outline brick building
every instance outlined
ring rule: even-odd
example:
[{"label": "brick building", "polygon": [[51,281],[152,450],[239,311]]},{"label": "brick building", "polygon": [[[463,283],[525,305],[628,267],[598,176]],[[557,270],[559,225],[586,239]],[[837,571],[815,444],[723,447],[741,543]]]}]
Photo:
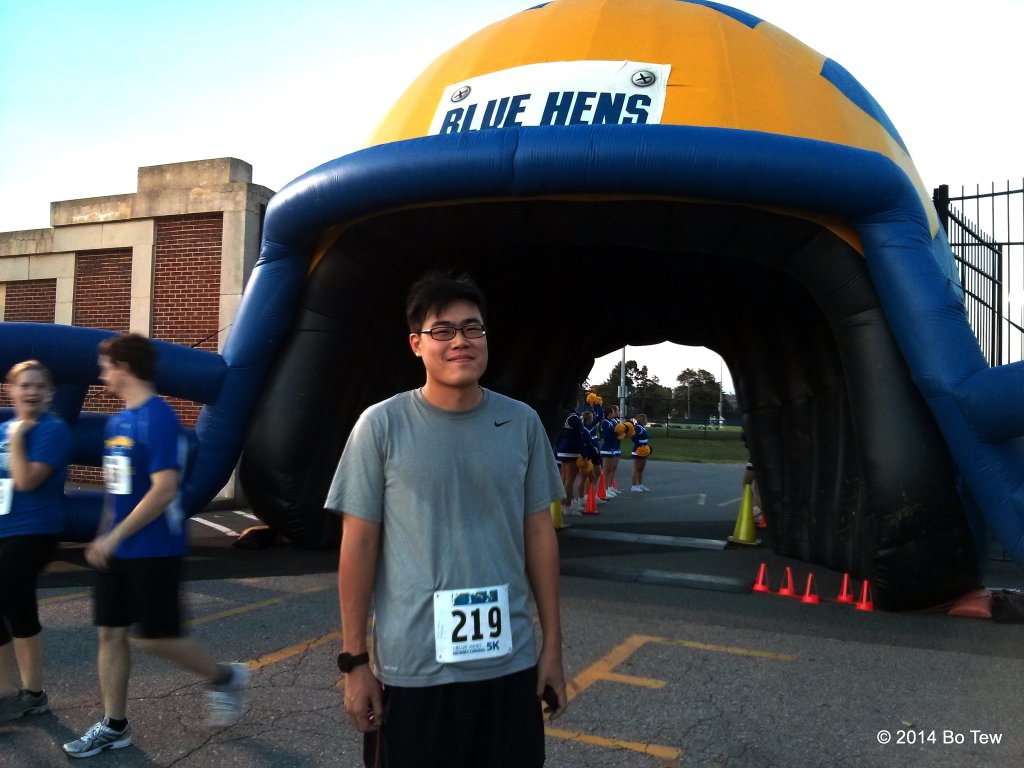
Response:
[{"label": "brick building", "polygon": [[[11,322],[52,322],[125,332],[137,331],[153,338],[219,352],[235,317],[246,281],[258,255],[263,215],[273,191],[251,183],[252,166],[232,157],[139,168],[135,193],[50,203],[51,228],[0,233],[0,320]],[[90,392],[85,409],[108,412],[117,405],[95,388]],[[185,424],[193,424],[200,408],[195,403],[177,400],[172,402]],[[83,482],[99,480],[96,471],[76,467],[71,478]]]}]

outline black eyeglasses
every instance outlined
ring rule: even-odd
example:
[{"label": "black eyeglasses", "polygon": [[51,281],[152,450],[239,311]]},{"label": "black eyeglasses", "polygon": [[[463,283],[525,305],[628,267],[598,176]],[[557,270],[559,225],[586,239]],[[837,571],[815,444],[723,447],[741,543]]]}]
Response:
[{"label": "black eyeglasses", "polygon": [[434,340],[443,341],[449,341],[455,338],[457,332],[461,331],[465,339],[475,339],[483,337],[486,333],[486,329],[483,324],[475,323],[470,323],[461,327],[449,326],[441,326],[429,329],[419,331],[420,334],[429,334]]}]

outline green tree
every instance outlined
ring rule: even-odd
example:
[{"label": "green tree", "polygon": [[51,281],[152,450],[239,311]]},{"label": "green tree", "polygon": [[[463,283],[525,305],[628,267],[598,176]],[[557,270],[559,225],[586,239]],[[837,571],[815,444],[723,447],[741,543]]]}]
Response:
[{"label": "green tree", "polygon": [[690,422],[706,422],[709,416],[717,416],[721,385],[713,374],[703,369],[697,369],[687,368],[676,377],[679,385],[673,391],[676,402],[684,418],[688,404]]},{"label": "green tree", "polygon": [[[647,366],[641,366],[634,360],[626,360],[625,377],[628,394],[627,399],[627,416],[631,417],[638,413],[647,413],[652,420],[666,419],[672,406],[672,390],[660,384],[658,377],[650,375]],[[591,388],[607,403],[617,403],[622,363],[615,364],[605,381]]]}]

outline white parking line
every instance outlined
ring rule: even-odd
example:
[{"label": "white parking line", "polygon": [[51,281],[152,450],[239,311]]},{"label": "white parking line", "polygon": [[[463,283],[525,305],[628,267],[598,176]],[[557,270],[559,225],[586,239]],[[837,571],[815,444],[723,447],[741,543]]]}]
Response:
[{"label": "white parking line", "polygon": [[238,537],[239,533],[229,528],[210,521],[200,517],[192,517],[191,520],[202,524],[219,531],[231,537]]},{"label": "white parking line", "polygon": [[723,507],[735,504],[741,501],[743,497],[737,497],[734,499],[728,500],[718,504],[717,506]]},{"label": "white parking line", "polygon": [[698,506],[702,506],[705,505],[707,495],[705,494],[699,494],[698,500],[697,502]]},{"label": "white parking line", "polygon": [[233,513],[240,516],[248,518],[255,521],[260,522],[259,518],[250,512],[244,511],[235,510]]}]

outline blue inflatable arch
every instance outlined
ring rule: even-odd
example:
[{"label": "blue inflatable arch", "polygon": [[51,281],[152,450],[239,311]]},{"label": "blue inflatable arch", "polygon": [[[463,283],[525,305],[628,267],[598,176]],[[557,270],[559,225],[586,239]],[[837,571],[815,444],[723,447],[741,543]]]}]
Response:
[{"label": "blue inflatable arch", "polygon": [[[595,358],[623,345],[668,341],[716,348],[732,370],[778,552],[873,580],[876,603],[885,608],[920,608],[950,599],[979,584],[989,525],[1015,560],[1024,558],[1024,408],[1020,406],[1021,365],[988,369],[969,326],[951,252],[898,134],[874,100],[845,70],[759,19],[718,4],[674,0],[561,0],[531,9],[484,30],[441,58],[412,86],[378,132],[375,145],[312,169],[276,195],[267,212],[262,250],[223,357],[161,348],[182,375],[167,391],[199,376],[211,382],[190,396],[207,403],[196,429],[196,469],[185,482],[186,501],[197,510],[227,478],[244,444],[240,472],[250,503],[263,519],[303,546],[336,542],[338,522],[321,507],[348,430],[364,406],[422,382],[422,370],[408,353],[402,303],[409,283],[430,266],[470,271],[488,294],[491,364],[484,384],[532,403],[552,430]],[[469,108],[448,95],[487,90],[489,75],[567,61],[639,63],[637,73],[668,79],[663,113],[646,112],[639,122],[618,104],[645,104],[646,94],[594,96],[568,85],[550,94],[539,124],[515,124],[530,97],[525,87]],[[6,326],[0,348],[9,361],[29,355],[5,348],[27,332]],[[66,347],[95,350],[95,338],[81,338]]]}]

